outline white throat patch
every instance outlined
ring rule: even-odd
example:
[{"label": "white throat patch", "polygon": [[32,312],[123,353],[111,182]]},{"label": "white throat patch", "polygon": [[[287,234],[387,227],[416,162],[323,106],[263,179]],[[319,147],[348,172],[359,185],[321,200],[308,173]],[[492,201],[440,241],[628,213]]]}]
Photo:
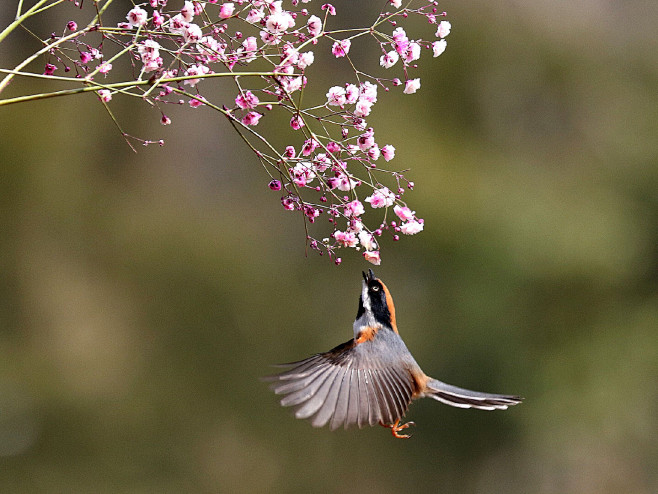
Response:
[{"label": "white throat patch", "polygon": [[364,280],[362,290],[361,299],[363,304],[364,312],[359,318],[355,320],[353,325],[354,337],[357,338],[361,331],[366,327],[378,327],[382,326],[375,321],[372,311],[371,302],[368,293],[368,285]]}]

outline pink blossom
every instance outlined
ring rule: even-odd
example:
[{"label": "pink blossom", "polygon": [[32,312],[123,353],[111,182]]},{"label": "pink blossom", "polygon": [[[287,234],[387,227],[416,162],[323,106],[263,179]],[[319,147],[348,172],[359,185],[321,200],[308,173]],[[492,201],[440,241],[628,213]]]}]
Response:
[{"label": "pink blossom", "polygon": [[366,151],[372,147],[375,143],[374,134],[370,128],[370,131],[363,134],[357,139],[358,147],[361,151]]},{"label": "pink blossom", "polygon": [[384,68],[388,69],[395,65],[399,59],[399,54],[395,51],[390,51],[380,57],[380,65]]},{"label": "pink blossom", "polygon": [[363,224],[360,219],[355,217],[348,220],[348,227],[347,231],[353,232],[357,234],[363,230]]},{"label": "pink blossom", "polygon": [[438,28],[436,34],[436,36],[443,39],[449,35],[451,30],[451,23],[448,21],[444,20],[439,23]]},{"label": "pink blossom", "polygon": [[379,158],[381,153],[379,148],[377,144],[374,144],[367,152],[369,158],[373,161],[377,161]]},{"label": "pink blossom", "polygon": [[402,93],[408,94],[412,94],[416,92],[420,87],[421,85],[420,80],[421,79],[417,78],[415,79],[411,79],[406,81],[405,84],[405,88]]},{"label": "pink blossom", "polygon": [[161,57],[159,55],[159,50],[161,47],[156,41],[148,39],[142,44],[138,45],[138,51],[144,64],[143,70],[146,72],[151,72],[161,67],[163,62]]},{"label": "pink blossom", "polygon": [[283,64],[278,66],[273,70],[279,74],[293,74],[294,72],[294,67],[291,65],[287,64]]},{"label": "pink blossom", "polygon": [[260,33],[261,40],[266,44],[269,45],[276,45],[280,43],[281,41],[281,35],[279,34],[275,34],[268,32],[270,31],[262,30]]},{"label": "pink blossom", "polygon": [[371,207],[376,208],[388,207],[394,204],[395,199],[395,195],[386,187],[382,187],[374,190],[373,194],[365,199],[365,201],[370,203]]},{"label": "pink blossom", "polygon": [[203,36],[197,44],[197,50],[199,50],[200,54],[205,56],[210,61],[215,61],[219,60],[224,53],[225,49],[225,45],[222,44],[217,40],[211,36]]},{"label": "pink blossom", "polygon": [[408,50],[409,44],[409,40],[404,29],[401,27],[397,27],[394,31],[392,36],[394,45],[396,50],[399,55],[404,56]]},{"label": "pink blossom", "polygon": [[424,227],[424,223],[414,220],[410,220],[400,226],[401,232],[406,235],[413,235],[422,231]]},{"label": "pink blossom", "polygon": [[202,30],[198,25],[194,24],[190,24],[183,30],[182,34],[185,42],[188,43],[194,43],[200,40],[203,36]]},{"label": "pink blossom", "polygon": [[98,96],[100,100],[106,103],[112,100],[112,95],[110,91],[105,89],[102,89],[97,91]]},{"label": "pink blossom", "polygon": [[306,81],[306,77],[301,76],[299,77],[284,77],[280,79],[282,85],[288,93],[292,93],[301,89],[305,85]]},{"label": "pink blossom", "polygon": [[250,36],[245,39],[242,44],[243,48],[247,51],[251,51],[253,52],[257,51],[257,40],[254,36]]},{"label": "pink blossom", "polygon": [[179,13],[174,16],[170,19],[169,26],[169,31],[173,34],[179,35],[183,35],[190,24],[184,20],[183,16]]},{"label": "pink blossom", "polygon": [[144,64],[143,68],[144,72],[152,72],[162,67],[163,61],[161,57],[155,57],[157,58],[152,58],[145,61]]},{"label": "pink blossom", "polygon": [[345,57],[349,52],[351,46],[351,42],[348,38],[343,40],[335,42],[332,47],[332,53],[336,58]]},{"label": "pink blossom", "polygon": [[195,108],[202,106],[206,104],[206,100],[203,96],[199,95],[196,95],[189,100],[189,103],[190,107]]},{"label": "pink blossom", "polygon": [[331,4],[327,3],[328,4],[324,4],[321,6],[321,10],[327,10],[330,15],[334,16],[336,15],[336,11],[335,7]]},{"label": "pink blossom", "polygon": [[365,213],[365,209],[362,203],[358,199],[350,202],[344,205],[344,213],[346,217],[356,217],[360,216]]},{"label": "pink blossom", "polygon": [[316,139],[311,138],[311,139],[306,140],[303,146],[301,151],[303,156],[307,156],[311,155],[320,144]]},{"label": "pink blossom", "polygon": [[411,42],[408,47],[407,51],[405,55],[405,61],[408,63],[419,59],[421,54],[421,46],[415,42]]},{"label": "pink blossom", "polygon": [[297,62],[297,67],[302,70],[311,65],[314,61],[314,55],[312,51],[311,51],[300,54],[298,64]]},{"label": "pink blossom", "polygon": [[283,197],[281,200],[283,208],[287,210],[294,210],[295,208],[295,202],[292,198],[288,197]]},{"label": "pink blossom", "polygon": [[344,232],[337,230],[334,234],[334,239],[341,244],[346,247],[356,247],[358,243],[358,240],[354,232]]},{"label": "pink blossom", "polygon": [[336,187],[339,190],[346,192],[353,189],[356,185],[356,181],[353,180],[349,177],[345,175],[342,175],[338,180]]},{"label": "pink blossom", "polygon": [[164,16],[161,15],[159,11],[155,10],[154,9],[152,22],[155,27],[160,27],[164,22]]},{"label": "pink blossom", "polygon": [[67,29],[71,31],[76,31],[78,27],[76,22],[74,21],[69,21],[67,24]]},{"label": "pink blossom", "polygon": [[80,54],[80,58],[82,63],[85,64],[89,63],[92,59],[93,58],[91,54],[87,52],[81,52]]},{"label": "pink blossom", "polygon": [[192,2],[188,0],[184,2],[184,6],[180,11],[183,17],[186,22],[191,22],[194,16],[194,6]]},{"label": "pink blossom", "polygon": [[402,1],[403,0],[389,0],[392,6],[397,9],[400,8]]},{"label": "pink blossom", "polygon": [[262,8],[258,10],[254,9],[250,10],[250,11],[246,18],[246,21],[253,24],[259,24],[260,22],[264,17],[264,13]]},{"label": "pink blossom", "polygon": [[[356,118],[352,120],[352,123],[355,129],[359,131],[363,131],[367,128],[367,123],[365,119],[361,118]],[[368,103],[367,102],[368,105],[372,106],[372,104]]]},{"label": "pink blossom", "polygon": [[238,107],[242,109],[252,109],[257,107],[259,103],[259,99],[252,92],[248,90],[243,94],[239,95],[235,98],[235,102]]},{"label": "pink blossom", "polygon": [[313,223],[315,218],[319,216],[320,212],[320,210],[311,206],[305,206],[304,209],[304,213],[309,219],[311,223]]},{"label": "pink blossom", "polygon": [[347,84],[345,88],[346,104],[354,104],[358,101],[359,97],[359,90],[357,86],[353,84]]},{"label": "pink blossom", "polygon": [[220,11],[219,16],[222,19],[226,19],[230,18],[233,14],[235,9],[234,3],[225,3],[220,7]]},{"label": "pink blossom", "polygon": [[164,125],[170,125],[172,121],[171,122],[171,118],[164,114],[163,114],[161,118],[161,124]]},{"label": "pink blossom", "polygon": [[316,155],[314,160],[315,168],[319,173],[323,173],[331,165],[331,161],[325,153],[320,153]]},{"label": "pink blossom", "polygon": [[330,88],[326,95],[327,99],[327,106],[338,106],[342,107],[346,102],[346,93],[345,89],[339,86],[335,86]]},{"label": "pink blossom", "polygon": [[275,34],[279,34],[283,33],[290,28],[294,27],[295,22],[290,13],[283,11],[279,12],[276,12],[272,14],[267,18],[266,23],[266,27],[269,32]]},{"label": "pink blossom", "polygon": [[101,73],[105,74],[111,70],[112,68],[112,64],[106,61],[105,61],[98,66],[98,71]]},{"label": "pink blossom", "polygon": [[47,63],[43,70],[44,75],[53,75],[57,69],[57,66],[50,63]]},{"label": "pink blossom", "polygon": [[314,180],[315,176],[313,169],[312,163],[308,162],[298,162],[290,171],[293,182],[297,185],[301,187]]},{"label": "pink blossom", "polygon": [[146,11],[140,7],[136,7],[129,11],[126,17],[131,27],[140,27],[145,25],[148,19],[148,15]]},{"label": "pink blossom", "polygon": [[441,40],[433,42],[432,45],[433,53],[433,57],[437,57],[441,55],[445,50],[447,46],[447,43],[445,39],[441,39]]},{"label": "pink blossom", "polygon": [[278,191],[281,190],[282,186],[281,181],[277,180],[272,180],[268,185],[270,189],[274,191]]},{"label": "pink blossom", "polygon": [[377,243],[374,238],[373,235],[365,230],[361,230],[358,235],[360,243],[366,250],[371,251],[377,249]]},{"label": "pink blossom", "polygon": [[318,17],[314,15],[311,15],[308,20],[307,24],[309,33],[312,37],[316,37],[320,35],[322,31],[322,20]]},{"label": "pink blossom", "polygon": [[263,115],[257,112],[251,111],[250,111],[243,117],[241,121],[244,125],[253,126],[257,125],[260,119]]},{"label": "pink blossom", "polygon": [[384,158],[387,162],[392,160],[395,156],[395,147],[391,145],[386,145],[381,148],[381,153]]},{"label": "pink blossom", "polygon": [[283,53],[284,57],[281,63],[282,66],[286,66],[290,68],[294,71],[293,67],[299,59],[300,53],[290,42],[286,42],[283,48]]},{"label": "pink blossom", "polygon": [[[184,75],[189,76],[204,75],[209,73],[210,69],[206,66],[202,64],[196,64],[191,66],[185,71]],[[192,87],[196,86],[201,80],[197,78],[190,79],[184,80],[184,84],[188,85]]]},{"label": "pink blossom", "polygon": [[138,51],[142,59],[147,58],[153,58],[159,56],[159,49],[162,47],[155,41],[150,39],[146,39],[143,44],[138,45]]},{"label": "pink blossom", "polygon": [[355,116],[360,117],[366,117],[370,114],[372,105],[372,103],[363,100],[359,100],[356,105],[354,113]]},{"label": "pink blossom", "polygon": [[380,252],[378,251],[367,251],[363,253],[363,255],[366,260],[374,265],[378,265],[377,266],[381,264]]},{"label": "pink blossom", "polygon": [[294,130],[298,130],[305,126],[305,124],[301,116],[302,115],[295,115],[291,118],[290,125]]},{"label": "pink blossom", "polygon": [[377,103],[377,86],[367,81],[360,85],[359,92],[359,99],[372,103]]},{"label": "pink blossom", "polygon": [[400,220],[404,221],[408,221],[413,219],[415,214],[415,212],[410,210],[411,209],[405,206],[403,207],[395,204],[394,208],[394,212],[398,217]]}]

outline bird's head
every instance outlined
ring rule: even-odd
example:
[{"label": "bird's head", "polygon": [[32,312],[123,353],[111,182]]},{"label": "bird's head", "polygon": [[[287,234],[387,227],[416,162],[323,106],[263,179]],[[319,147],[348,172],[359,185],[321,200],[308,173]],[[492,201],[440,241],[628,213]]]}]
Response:
[{"label": "bird's head", "polygon": [[357,315],[357,321],[361,319],[364,325],[373,326],[377,325],[390,328],[397,332],[394,304],[390,292],[384,283],[375,276],[373,271],[370,268],[367,273],[363,272],[362,290],[359,303],[359,307]]}]

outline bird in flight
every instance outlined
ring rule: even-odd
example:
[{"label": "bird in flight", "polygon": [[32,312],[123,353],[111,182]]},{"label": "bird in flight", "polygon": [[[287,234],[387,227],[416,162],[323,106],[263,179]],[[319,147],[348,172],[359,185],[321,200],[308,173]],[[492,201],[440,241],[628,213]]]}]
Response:
[{"label": "bird in flight", "polygon": [[362,288],[357,316],[353,326],[354,338],[324,353],[320,353],[300,361],[281,365],[285,370],[279,374],[264,378],[272,383],[270,388],[278,395],[284,395],[280,405],[294,407],[297,418],[310,420],[312,427],[322,427],[328,424],[331,430],[354,425],[361,427],[379,424],[390,429],[395,438],[409,438],[410,435],[399,433],[415,423],[400,423],[413,400],[428,397],[455,407],[487,410],[506,409],[523,401],[519,396],[484,393],[460,388],[430,377],[423,372],[405,345],[397,329],[395,309],[391,295],[386,285],[369,270],[363,276]]}]

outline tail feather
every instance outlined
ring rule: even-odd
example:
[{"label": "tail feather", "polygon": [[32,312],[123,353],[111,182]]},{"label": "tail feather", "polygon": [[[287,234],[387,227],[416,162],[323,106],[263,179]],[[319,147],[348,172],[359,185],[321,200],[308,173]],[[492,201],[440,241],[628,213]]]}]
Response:
[{"label": "tail feather", "polygon": [[506,409],[511,406],[521,403],[523,399],[517,396],[494,394],[473,391],[457,387],[431,378],[427,383],[427,389],[424,395],[446,404],[456,407],[463,408],[475,408],[485,410]]}]

